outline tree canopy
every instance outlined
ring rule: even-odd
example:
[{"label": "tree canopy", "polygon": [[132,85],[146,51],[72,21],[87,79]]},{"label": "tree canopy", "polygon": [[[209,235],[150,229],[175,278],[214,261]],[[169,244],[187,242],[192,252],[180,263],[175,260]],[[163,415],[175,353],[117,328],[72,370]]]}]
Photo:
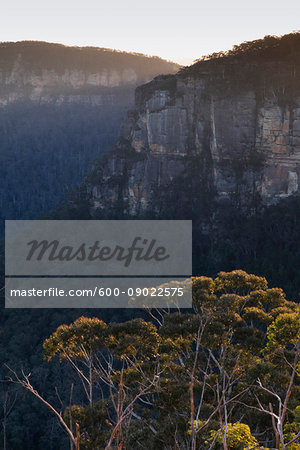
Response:
[{"label": "tree canopy", "polygon": [[[65,406],[63,413],[66,426],[72,431],[76,422],[80,431],[80,449],[143,448],[147,441],[147,449],[207,449],[294,448],[300,445],[299,408],[300,389],[299,380],[300,339],[299,334],[299,305],[286,299],[284,292],[279,288],[269,288],[265,278],[238,270],[231,272],[220,272],[216,278],[193,277],[193,310],[178,312],[155,309],[150,311],[150,320],[140,318],[118,323],[106,323],[99,318],[80,317],[69,325],[61,325],[44,343],[44,356],[49,362],[58,356],[61,363],[70,365],[78,378],[73,387],[78,401]],[[22,385],[33,392],[31,383],[26,375]]]}]

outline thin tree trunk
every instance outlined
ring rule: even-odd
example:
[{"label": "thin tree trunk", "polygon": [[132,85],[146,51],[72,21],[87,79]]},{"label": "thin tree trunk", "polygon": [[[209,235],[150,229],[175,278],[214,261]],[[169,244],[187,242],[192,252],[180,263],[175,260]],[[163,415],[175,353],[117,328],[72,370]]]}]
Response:
[{"label": "thin tree trunk", "polygon": [[[275,437],[275,448],[278,449],[280,448],[280,436],[277,429],[274,416],[272,416],[272,426],[274,431]],[[269,403],[269,408],[271,412],[272,414],[273,412],[273,408],[271,403]]]},{"label": "thin tree trunk", "polygon": [[[71,410],[72,398],[74,385],[72,382],[70,393],[70,399],[69,406],[70,410],[69,411],[70,425],[70,429],[73,434],[73,427],[72,414]],[[70,450],[73,450],[74,448],[73,442],[71,436],[70,437]]]},{"label": "thin tree trunk", "polygon": [[90,356],[89,365],[89,402],[91,408],[93,404],[93,388],[92,371],[92,356]]},{"label": "thin tree trunk", "polygon": [[80,450],[80,436],[79,425],[80,424],[76,423],[76,431],[75,446],[76,450]]}]

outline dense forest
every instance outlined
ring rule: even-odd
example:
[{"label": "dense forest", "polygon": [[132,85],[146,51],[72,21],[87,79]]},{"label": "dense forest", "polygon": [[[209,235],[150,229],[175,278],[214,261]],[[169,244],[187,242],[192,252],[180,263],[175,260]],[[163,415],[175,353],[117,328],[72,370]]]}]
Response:
[{"label": "dense forest", "polygon": [[[264,61],[273,60],[292,59],[297,63],[296,59],[299,54],[300,35],[299,30],[291,33],[280,36],[267,35],[263,38],[251,41],[244,42],[238,45],[234,45],[233,48],[227,51],[216,52],[211,54],[205,55],[196,61],[196,63],[191,67],[196,70],[200,66],[202,61],[209,61],[213,62],[219,59],[231,61],[240,61],[240,58],[255,59],[259,58]],[[191,68],[183,68],[182,71],[189,71]]]},{"label": "dense forest", "polygon": [[118,101],[111,105],[95,106],[76,104],[67,104],[58,106],[50,104],[37,105],[30,102],[14,103],[0,109],[0,204],[2,219],[32,219],[45,212],[59,204],[70,189],[80,182],[89,168],[89,164],[111,146],[118,133],[122,117],[130,101],[131,95],[123,88],[118,88]]},{"label": "dense forest", "polygon": [[[6,320],[2,326],[4,337],[2,352],[7,361],[3,373],[6,378],[1,396],[5,437],[13,449],[47,448],[55,449],[76,448],[89,449],[138,448],[157,449],[210,449],[299,448],[299,362],[300,352],[298,304],[287,300],[283,291],[278,288],[269,288],[266,279],[241,271],[219,272],[215,279],[201,276],[193,278],[193,310],[179,312],[172,310],[155,310],[140,312],[139,317],[119,320],[98,310],[97,317],[80,317],[72,321],[75,312],[67,313],[67,324],[58,326],[64,313],[52,311],[50,324],[48,314],[38,311],[22,312],[23,332],[15,334],[13,339],[7,340],[7,328],[14,325],[15,313],[6,312]],[[32,320],[38,320],[33,339],[30,330]],[[42,350],[41,333],[45,337]]]},{"label": "dense forest", "polygon": [[61,74],[66,70],[78,69],[88,72],[100,72],[106,69],[111,70],[123,70],[129,67],[136,71],[139,84],[140,83],[156,75],[165,72],[170,73],[175,71],[179,67],[176,63],[168,62],[157,56],[149,56],[139,53],[132,53],[124,52],[112,49],[95,47],[72,47],[60,44],[35,41],[20,41],[18,42],[4,42],[0,43],[0,67],[3,83],[3,79],[13,68],[17,58],[21,58],[22,64],[26,72],[39,74],[46,69],[54,70]]}]

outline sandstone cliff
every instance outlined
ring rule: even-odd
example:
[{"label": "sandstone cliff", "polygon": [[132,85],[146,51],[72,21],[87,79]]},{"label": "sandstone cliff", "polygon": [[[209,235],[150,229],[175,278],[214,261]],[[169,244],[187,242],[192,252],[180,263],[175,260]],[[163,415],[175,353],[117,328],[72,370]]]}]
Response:
[{"label": "sandstone cliff", "polygon": [[[249,209],[259,202],[270,204],[278,199],[299,194],[300,157],[300,34],[292,34],[280,39],[271,37],[242,46],[224,55],[213,55],[210,59],[202,61],[171,76],[161,76],[136,90],[135,109],[127,114],[118,140],[112,152],[98,164],[87,181],[87,187],[92,199],[92,210],[104,211],[118,204],[125,213],[132,214],[150,211],[164,214],[169,202],[182,204],[184,196],[206,196],[221,202],[227,201]],[[194,189],[189,191],[192,182]]]},{"label": "sandstone cliff", "polygon": [[144,55],[121,52],[103,48],[83,47],[67,47],[62,45],[31,41],[0,43],[0,105],[6,105],[15,101],[28,100],[35,102],[52,102],[56,103],[69,102],[89,103],[99,105],[114,103],[118,102],[118,88],[133,87],[151,80],[155,76],[162,73],[173,73],[177,71],[179,66],[156,57],[148,57]]}]

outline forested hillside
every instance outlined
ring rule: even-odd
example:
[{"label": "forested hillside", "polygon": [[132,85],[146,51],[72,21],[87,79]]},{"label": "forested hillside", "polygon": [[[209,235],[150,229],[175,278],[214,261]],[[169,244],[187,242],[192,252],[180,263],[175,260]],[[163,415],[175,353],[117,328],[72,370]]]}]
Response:
[{"label": "forested hillside", "polygon": [[14,103],[0,109],[0,159],[1,163],[0,200],[1,215],[2,219],[32,219],[43,213],[52,209],[63,199],[67,192],[79,183],[89,169],[91,161],[99,156],[111,146],[118,132],[122,117],[129,99],[127,94],[120,91],[119,104],[102,107],[83,104],[63,104],[58,106],[46,103],[38,105],[27,102]]},{"label": "forested hillside", "polygon": [[177,65],[159,58],[98,48],[67,47],[62,45],[27,41],[19,43],[0,43],[0,206],[2,219],[32,219],[44,212],[49,211],[63,199],[67,191],[78,184],[88,170],[90,162],[108,149],[117,137],[122,118],[126,110],[133,105],[135,87],[161,73],[173,73],[178,69]]}]

